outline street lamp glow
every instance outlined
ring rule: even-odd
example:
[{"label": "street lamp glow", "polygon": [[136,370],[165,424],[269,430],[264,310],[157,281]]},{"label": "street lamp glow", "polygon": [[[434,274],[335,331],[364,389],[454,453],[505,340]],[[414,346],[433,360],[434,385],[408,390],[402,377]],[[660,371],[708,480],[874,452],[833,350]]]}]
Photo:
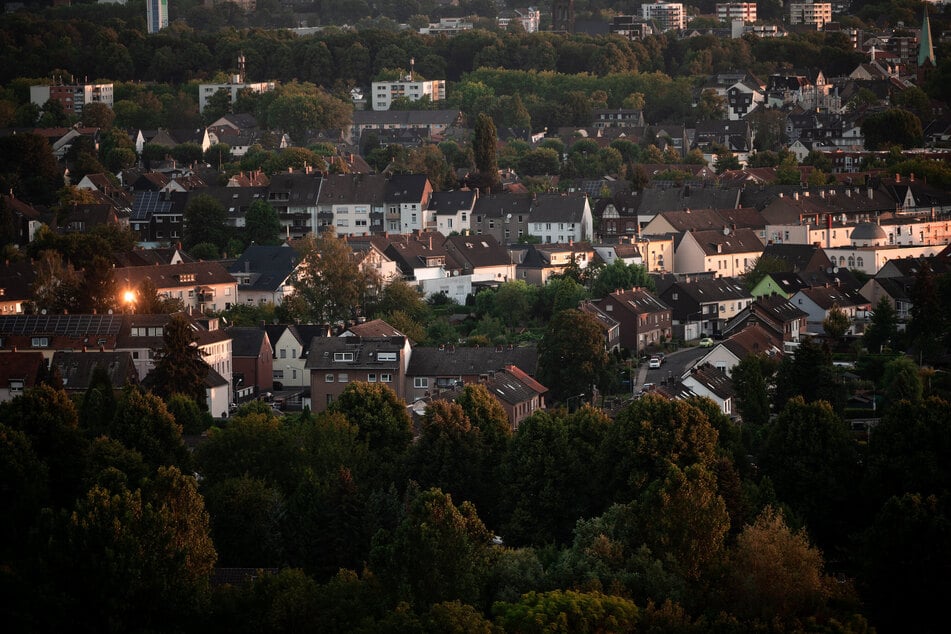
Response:
[{"label": "street lamp glow", "polygon": [[136,296],[134,292],[130,290],[124,291],[123,299],[126,304],[134,304]]}]

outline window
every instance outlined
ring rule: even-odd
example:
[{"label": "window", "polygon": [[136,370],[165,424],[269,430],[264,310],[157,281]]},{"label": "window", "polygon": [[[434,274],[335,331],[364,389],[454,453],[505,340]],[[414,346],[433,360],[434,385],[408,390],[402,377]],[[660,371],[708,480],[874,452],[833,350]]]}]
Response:
[{"label": "window", "polygon": [[325,382],[328,383],[333,383],[334,381],[334,374],[329,373],[325,375]]},{"label": "window", "polygon": [[856,263],[857,267],[862,268],[864,265],[864,261],[862,257],[857,257]]},{"label": "window", "polygon": [[397,357],[396,352],[379,352],[377,355],[377,359],[380,361],[396,361]]},{"label": "window", "polygon": [[49,347],[49,341],[48,337],[33,337],[31,343],[32,347]]},{"label": "window", "polygon": [[421,389],[426,389],[429,385],[427,377],[414,377],[414,388]]},{"label": "window", "polygon": [[369,383],[373,383],[377,382],[377,375],[374,373],[369,373],[367,378]]},{"label": "window", "polygon": [[274,370],[273,369],[272,374],[273,379],[278,380],[282,380],[284,377],[284,371],[282,370]]},{"label": "window", "polygon": [[347,383],[348,381],[348,374],[344,373],[340,373],[339,375],[338,373],[337,381],[341,383]]},{"label": "window", "polygon": [[281,359],[283,359],[287,358],[287,350],[283,348],[279,350],[280,354],[279,355]]},{"label": "window", "polygon": [[392,382],[392,375],[390,374],[381,374],[380,377],[380,381],[386,383]]},{"label": "window", "polygon": [[343,353],[334,353],[334,362],[345,362],[350,361],[351,363],[354,359],[354,354],[349,352]]}]

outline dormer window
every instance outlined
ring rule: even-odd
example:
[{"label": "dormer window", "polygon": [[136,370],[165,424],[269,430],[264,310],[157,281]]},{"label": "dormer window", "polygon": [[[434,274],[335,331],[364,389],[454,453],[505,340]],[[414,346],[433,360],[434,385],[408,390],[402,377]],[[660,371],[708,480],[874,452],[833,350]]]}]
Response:
[{"label": "dormer window", "polygon": [[195,282],[195,274],[191,273],[183,273],[176,276],[179,282],[183,283],[188,282]]},{"label": "dormer window", "polygon": [[352,362],[354,359],[354,353],[350,352],[341,352],[337,353],[334,353],[334,362]]}]

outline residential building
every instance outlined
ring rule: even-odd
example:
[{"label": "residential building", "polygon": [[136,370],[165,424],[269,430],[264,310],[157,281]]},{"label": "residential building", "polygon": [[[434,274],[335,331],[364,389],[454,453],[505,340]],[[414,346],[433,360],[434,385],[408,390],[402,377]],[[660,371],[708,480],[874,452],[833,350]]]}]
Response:
[{"label": "residential building", "polygon": [[460,304],[465,304],[467,296],[472,292],[472,273],[465,273],[462,267],[449,252],[445,246],[445,238],[437,232],[417,232],[412,235],[398,235],[378,238],[381,243],[386,245],[383,252],[386,257],[395,262],[403,277],[411,284],[415,284],[426,297],[439,294],[444,294]]},{"label": "residential building", "polygon": [[675,337],[690,340],[723,332],[724,325],[753,302],[752,295],[738,282],[730,278],[689,279],[681,281],[676,281],[658,294],[660,300],[671,308]]},{"label": "residential building", "polygon": [[798,343],[801,337],[807,333],[807,313],[793,305],[784,294],[773,294],[759,297],[725,326],[723,333],[728,336],[740,330],[753,323],[759,324],[786,342]]},{"label": "residential building", "polygon": [[763,244],[755,233],[749,229],[733,229],[729,227],[721,230],[691,231],[685,232],[675,250],[673,273],[695,273],[707,271],[714,272],[717,277],[739,277],[752,269],[763,250]]},{"label": "residential building", "polygon": [[373,111],[388,111],[393,101],[398,98],[405,98],[412,102],[418,101],[424,97],[428,97],[430,101],[434,103],[446,99],[446,80],[414,81],[411,74],[405,78],[394,81],[371,82],[371,103]]},{"label": "residential building", "polygon": [[81,351],[85,349],[94,349],[115,350],[117,339],[123,319],[121,315],[40,315],[12,315],[0,316],[0,349],[7,351],[33,351],[42,353],[47,362],[51,360],[54,352],[61,350]]},{"label": "residential building", "polygon": [[599,306],[588,300],[580,302],[579,309],[583,312],[587,313],[596,319],[604,334],[605,348],[608,352],[620,351],[621,343],[620,322],[615,319],[602,310]]},{"label": "residential building", "polygon": [[682,3],[671,3],[658,0],[658,1],[651,4],[646,3],[641,5],[643,19],[654,21],[659,31],[678,30],[682,30],[686,28],[686,13]]},{"label": "residential building", "polygon": [[827,2],[791,2],[788,6],[790,25],[800,25],[811,26],[820,31],[827,23],[832,21],[832,4]]},{"label": "residential building", "polygon": [[299,256],[296,249],[285,243],[279,246],[250,245],[229,268],[229,272],[238,282],[238,291],[237,302],[241,305],[260,305],[267,304],[280,305],[286,297],[294,292],[292,277],[299,263]]},{"label": "residential building", "polygon": [[807,313],[807,326],[811,334],[824,334],[823,322],[836,306],[845,313],[850,321],[850,326],[845,334],[857,335],[864,331],[864,324],[871,310],[870,302],[859,292],[844,288],[832,285],[826,286],[810,287],[802,289],[790,298],[790,303]]},{"label": "residential building", "polygon": [[516,268],[509,251],[499,244],[492,236],[460,235],[446,237],[443,245],[446,250],[461,267],[463,275],[470,275],[473,284],[484,283],[499,284],[516,279]]},{"label": "residential building", "polygon": [[273,373],[273,350],[266,331],[257,327],[231,327],[226,330],[232,341],[232,377],[235,402],[239,402],[256,397],[275,388]]},{"label": "residential building", "polygon": [[627,38],[631,40],[642,40],[653,34],[653,29],[646,19],[640,16],[624,15],[613,16],[610,26],[610,32]]},{"label": "residential building", "polygon": [[634,354],[640,355],[648,349],[656,347],[672,338],[672,315],[670,307],[644,288],[633,288],[616,291],[601,299],[592,300],[591,304],[598,307],[601,311],[619,324],[620,344]]},{"label": "residential building", "polygon": [[66,84],[38,85],[30,87],[30,101],[38,106],[42,106],[50,100],[59,102],[65,114],[81,116],[85,105],[93,103],[101,103],[112,109],[114,102],[114,83],[104,83],[94,84],[84,83],[82,84]]},{"label": "residential building", "polygon": [[582,269],[586,268],[594,259],[594,251],[588,243],[510,245],[509,250],[516,265],[516,276],[527,283],[541,286],[545,285],[551,275],[561,275],[569,265],[575,265]]},{"label": "residential building", "polygon": [[728,376],[732,376],[732,371],[742,360],[751,355],[764,355],[769,357],[780,358],[783,353],[783,341],[770,331],[757,323],[753,323],[714,346],[710,351],[698,360],[694,367],[701,367],[708,365],[720,370]]},{"label": "residential building", "polygon": [[727,115],[730,120],[738,120],[743,119],[758,107],[766,102],[766,94],[764,88],[749,81],[741,81],[732,85],[726,90],[727,108]]},{"label": "residential building", "polygon": [[267,334],[272,350],[272,374],[273,380],[282,383],[285,389],[294,388],[305,388],[310,386],[310,373],[305,367],[310,345],[315,337],[331,337],[330,327],[326,325],[281,325],[263,324],[262,328]]},{"label": "residential building", "polygon": [[384,233],[384,220],[386,177],[381,174],[329,174],[323,177],[317,203],[319,231],[328,226],[333,228],[337,236],[357,236]]},{"label": "residential building", "polygon": [[725,3],[716,3],[716,13],[718,21],[730,23],[735,20],[739,20],[745,23],[752,23],[757,21],[757,4],[754,2],[729,2]]},{"label": "residential building", "polygon": [[433,187],[425,174],[397,174],[390,177],[385,186],[384,193],[385,217],[384,216],[385,231],[398,234],[407,234],[423,231],[436,231],[435,211],[428,208],[433,192]]},{"label": "residential building", "polygon": [[41,212],[30,204],[16,198],[12,193],[0,195],[0,204],[8,210],[12,217],[13,228],[16,234],[10,236],[13,242],[21,246],[25,246],[34,239],[35,234],[44,223]]},{"label": "residential building", "polygon": [[115,269],[115,284],[121,300],[126,291],[137,291],[145,280],[150,280],[158,294],[168,298],[181,300],[185,308],[199,312],[226,310],[231,308],[238,300],[238,281],[217,261],[200,262],[184,262],[172,265],[134,266]]},{"label": "residential building", "polygon": [[352,144],[357,145],[366,133],[375,132],[379,135],[386,132],[403,131],[415,131],[425,139],[438,139],[450,128],[461,126],[463,119],[462,112],[457,110],[388,110],[384,111],[358,110],[353,113],[352,123],[342,130],[342,136]]},{"label": "residential building", "polygon": [[157,33],[168,26],[169,19],[168,14],[168,0],[146,0],[147,33]]},{"label": "residential building", "polygon": [[31,261],[10,262],[6,261],[0,268],[0,315],[11,315],[24,314],[24,305],[28,305],[34,299],[33,290],[33,284],[36,277],[36,264]]},{"label": "residential building", "polygon": [[711,399],[717,404],[723,414],[732,418],[736,416],[734,405],[736,393],[733,383],[729,376],[721,369],[707,363],[695,366],[683,377],[682,382],[689,390],[698,396]]},{"label": "residential building", "polygon": [[303,172],[291,172],[275,174],[271,178],[267,191],[267,201],[277,212],[285,235],[292,238],[298,238],[319,228],[318,207],[319,195],[323,180],[321,174],[308,169]]},{"label": "residential building", "polygon": [[311,402],[313,411],[322,413],[341,394],[350,382],[359,381],[370,383],[381,383],[394,390],[399,398],[405,399],[404,379],[409,358],[407,340],[403,336],[375,338],[352,337],[315,337],[311,342],[305,367],[310,373]]},{"label": "residential building", "polygon": [[532,377],[514,365],[507,365],[503,369],[490,373],[484,384],[489,393],[499,401],[506,413],[512,432],[516,431],[520,423],[537,411],[545,408],[544,396],[549,390]]},{"label": "residential building", "polygon": [[426,27],[420,28],[419,33],[425,35],[445,35],[449,36],[458,34],[465,31],[472,30],[474,26],[471,19],[462,17],[442,17],[438,23],[431,23]]},{"label": "residential building", "polygon": [[440,192],[435,192],[431,195],[427,211],[435,212],[436,230],[444,235],[449,235],[455,233],[469,233],[471,225],[472,216],[479,196],[479,190],[463,190]]},{"label": "residential building", "polygon": [[473,214],[469,216],[471,232],[477,235],[490,235],[500,244],[507,245],[514,243],[524,236],[529,235],[529,219],[533,201],[531,195],[505,194],[480,194],[474,205]]},{"label": "residential building", "polygon": [[24,391],[37,385],[42,371],[46,369],[47,362],[42,352],[3,351],[0,355],[0,402],[5,402],[22,395]]},{"label": "residential building", "polygon": [[645,124],[642,110],[618,108],[616,109],[596,109],[592,110],[593,121],[592,126],[596,128],[615,128],[633,126],[644,126]]},{"label": "residential building", "polygon": [[578,242],[592,239],[593,233],[593,221],[588,197],[584,194],[538,194],[533,201],[529,219],[529,234],[540,239],[542,243],[549,244],[554,243],[558,244]]},{"label": "residential building", "polygon": [[438,395],[441,391],[468,384],[487,381],[491,375],[508,367],[515,367],[528,376],[533,376],[537,368],[537,346],[523,346],[502,345],[479,347],[457,347],[453,345],[413,348],[406,374],[404,391],[408,404],[425,397]]},{"label": "residential building", "polygon": [[139,383],[139,377],[130,351],[55,351],[50,364],[51,369],[56,367],[61,377],[64,389],[71,394],[83,394],[89,388],[96,370],[101,369],[105,371],[113,388],[118,390],[128,385],[135,385]]}]

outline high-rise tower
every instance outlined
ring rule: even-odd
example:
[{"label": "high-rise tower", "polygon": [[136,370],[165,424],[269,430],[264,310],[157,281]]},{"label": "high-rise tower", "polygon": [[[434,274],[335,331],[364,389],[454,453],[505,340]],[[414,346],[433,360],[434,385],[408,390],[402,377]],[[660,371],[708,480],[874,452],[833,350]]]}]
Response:
[{"label": "high-rise tower", "polygon": [[147,29],[148,33],[156,33],[168,26],[168,0],[146,0],[147,12]]}]

